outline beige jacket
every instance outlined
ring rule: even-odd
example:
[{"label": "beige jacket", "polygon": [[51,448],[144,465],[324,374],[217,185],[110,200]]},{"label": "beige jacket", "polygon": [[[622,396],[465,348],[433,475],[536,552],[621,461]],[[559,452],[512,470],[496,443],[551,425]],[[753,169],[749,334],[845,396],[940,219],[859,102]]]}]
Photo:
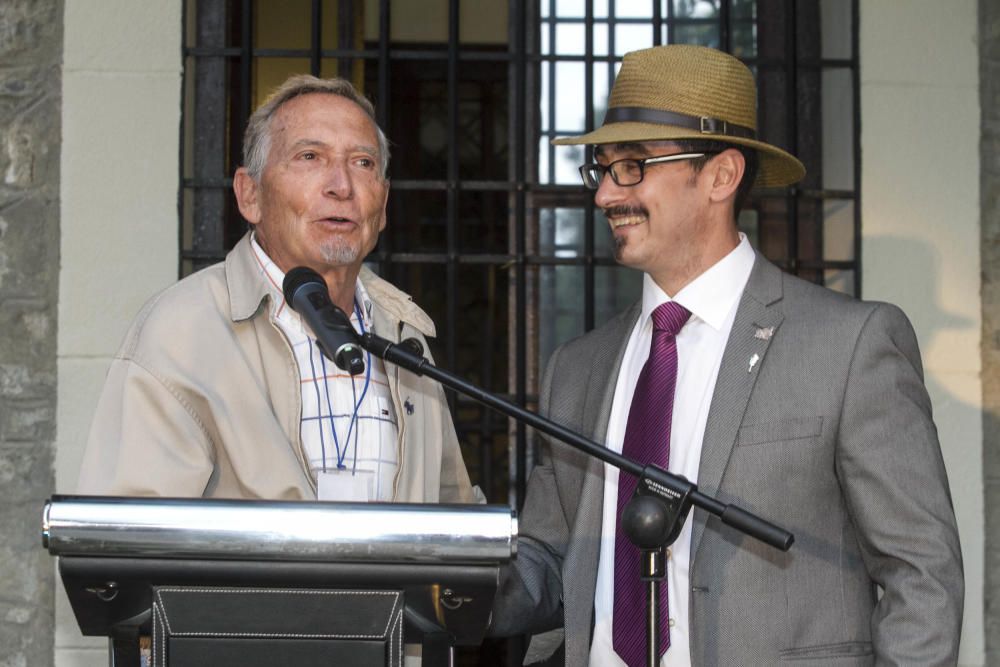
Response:
[{"label": "beige jacket", "polygon": [[[78,493],[102,495],[251,498],[268,499],[315,499],[316,491],[300,441],[301,379],[290,345],[274,322],[275,304],[253,256],[247,234],[224,260],[175,284],[150,300],[138,314],[109,370],[86,447],[78,485]],[[395,502],[474,502],[481,495],[471,487],[443,391],[437,383],[386,364],[391,392],[399,422],[399,467],[394,484]],[[435,335],[433,321],[405,294],[364,268],[360,276],[373,303],[373,329],[392,341]]]}]

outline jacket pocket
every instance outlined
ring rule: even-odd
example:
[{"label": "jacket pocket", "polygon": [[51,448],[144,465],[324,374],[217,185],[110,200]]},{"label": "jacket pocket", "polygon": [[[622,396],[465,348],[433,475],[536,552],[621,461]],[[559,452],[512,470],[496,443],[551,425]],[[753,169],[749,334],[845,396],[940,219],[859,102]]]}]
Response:
[{"label": "jacket pocket", "polygon": [[[873,648],[871,642],[856,641],[796,648],[782,649],[779,654],[784,661],[815,660],[829,661],[839,659],[845,659],[847,664],[871,664],[873,655]],[[841,664],[839,660],[835,664]],[[832,664],[825,661],[824,664]]]},{"label": "jacket pocket", "polygon": [[791,419],[778,422],[752,424],[741,427],[737,436],[736,446],[745,446],[779,442],[818,437],[822,432],[823,417],[816,417]]}]

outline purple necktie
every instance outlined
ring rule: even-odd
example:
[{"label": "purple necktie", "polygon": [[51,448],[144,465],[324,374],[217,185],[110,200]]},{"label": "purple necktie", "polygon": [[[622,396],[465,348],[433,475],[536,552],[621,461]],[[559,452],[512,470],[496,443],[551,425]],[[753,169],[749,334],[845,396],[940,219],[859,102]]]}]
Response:
[{"label": "purple necktie", "polygon": [[[652,312],[653,330],[649,356],[638,378],[628,416],[622,454],[640,463],[656,465],[666,470],[668,466],[673,403],[678,366],[675,337],[691,314],[682,306],[672,301],[660,305]],[[613,648],[629,667],[643,667],[646,663],[646,595],[647,583],[640,580],[640,553],[620,527],[621,512],[634,493],[636,481],[632,475],[622,472],[619,477],[616,524],[614,582],[613,628]],[[668,605],[666,580],[660,586],[660,642],[663,653],[670,646]]]}]

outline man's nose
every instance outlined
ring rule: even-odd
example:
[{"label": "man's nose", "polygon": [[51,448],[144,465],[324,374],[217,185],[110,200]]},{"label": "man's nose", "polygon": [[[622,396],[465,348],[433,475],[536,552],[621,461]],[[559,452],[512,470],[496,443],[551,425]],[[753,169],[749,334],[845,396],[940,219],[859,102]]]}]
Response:
[{"label": "man's nose", "polygon": [[325,194],[339,198],[350,198],[353,193],[353,185],[351,175],[347,164],[340,161],[335,161],[328,170],[325,186]]},{"label": "man's nose", "polygon": [[624,197],[624,188],[616,183],[612,177],[610,171],[603,173],[600,181],[599,186],[595,193],[595,204],[601,208],[607,208],[619,201]]}]

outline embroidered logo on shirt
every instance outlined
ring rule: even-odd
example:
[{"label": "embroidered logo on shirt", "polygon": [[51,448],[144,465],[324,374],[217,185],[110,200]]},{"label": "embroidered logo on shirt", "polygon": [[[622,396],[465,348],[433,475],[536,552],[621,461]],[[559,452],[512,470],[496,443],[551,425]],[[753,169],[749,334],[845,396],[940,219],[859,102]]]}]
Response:
[{"label": "embroidered logo on shirt", "polygon": [[413,415],[415,407],[413,403],[411,403],[409,397],[407,397],[404,402],[404,407],[408,415]]}]

